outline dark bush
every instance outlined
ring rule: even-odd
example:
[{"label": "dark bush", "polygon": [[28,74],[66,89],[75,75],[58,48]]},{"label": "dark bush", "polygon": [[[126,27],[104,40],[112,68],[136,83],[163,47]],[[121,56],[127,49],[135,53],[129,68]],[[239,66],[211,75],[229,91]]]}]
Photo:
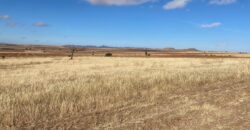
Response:
[{"label": "dark bush", "polygon": [[107,57],[111,57],[112,55],[112,53],[106,53],[105,56]]},{"label": "dark bush", "polygon": [[2,56],[2,59],[5,59],[5,56]]}]

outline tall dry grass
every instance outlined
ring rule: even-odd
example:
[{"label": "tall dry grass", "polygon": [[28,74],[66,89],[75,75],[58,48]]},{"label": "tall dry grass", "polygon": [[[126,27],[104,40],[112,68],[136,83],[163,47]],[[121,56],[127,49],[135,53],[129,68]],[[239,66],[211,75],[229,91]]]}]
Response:
[{"label": "tall dry grass", "polygon": [[[194,96],[195,100],[188,97],[187,93],[191,94],[210,85],[249,81],[250,72],[250,59],[190,59],[180,58],[176,59],[172,58],[167,59],[159,58],[109,58],[99,57],[93,58],[89,57],[79,58],[72,60],[65,58],[25,58],[0,60],[0,128],[9,128],[18,129],[22,128],[65,129],[95,129],[105,128],[114,129],[121,128],[128,129],[151,128],[149,127],[141,127],[153,124],[157,124],[152,126],[160,126],[165,123],[158,124],[149,120],[149,124],[145,121],[165,113],[169,113],[168,116],[162,117],[169,125],[161,127],[175,129],[175,119],[181,115],[185,118],[185,115],[196,110],[202,112],[204,117],[197,121],[197,125],[206,125],[216,120],[213,118],[230,115],[230,111],[223,111],[215,104],[208,103],[197,105],[198,100]],[[206,96],[196,93],[200,100],[204,98],[205,101]],[[246,99],[249,100],[249,96],[244,95]],[[200,117],[201,115],[193,114]]]}]

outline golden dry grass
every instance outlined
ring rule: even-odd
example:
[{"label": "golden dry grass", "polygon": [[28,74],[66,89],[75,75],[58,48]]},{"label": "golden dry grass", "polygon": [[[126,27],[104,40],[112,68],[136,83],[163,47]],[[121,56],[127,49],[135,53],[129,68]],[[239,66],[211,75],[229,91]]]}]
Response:
[{"label": "golden dry grass", "polygon": [[73,60],[68,60],[68,58],[15,58],[0,60],[0,129],[171,129],[175,130],[182,129],[237,129],[246,130],[250,129],[250,94],[250,59],[220,59],[170,58],[166,59],[160,58],[128,58],[78,57]]}]

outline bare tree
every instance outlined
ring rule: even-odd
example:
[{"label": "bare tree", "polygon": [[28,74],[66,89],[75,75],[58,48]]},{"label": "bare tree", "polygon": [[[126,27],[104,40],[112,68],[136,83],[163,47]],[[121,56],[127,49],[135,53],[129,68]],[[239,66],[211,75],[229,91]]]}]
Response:
[{"label": "bare tree", "polygon": [[72,57],[69,59],[73,60],[74,54],[76,51],[76,49],[74,47],[72,50],[71,48],[71,53],[70,57]]}]

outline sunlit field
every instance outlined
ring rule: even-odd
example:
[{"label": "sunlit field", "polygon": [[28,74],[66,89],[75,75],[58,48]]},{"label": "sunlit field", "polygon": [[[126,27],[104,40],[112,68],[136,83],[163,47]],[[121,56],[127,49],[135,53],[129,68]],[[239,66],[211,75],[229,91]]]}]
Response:
[{"label": "sunlit field", "polygon": [[52,57],[50,58],[8,58],[0,60],[0,129],[167,129],[176,130],[227,129],[250,130],[250,59],[236,59],[176,58],[123,58],[101,57],[77,57],[72,60],[68,58]]}]

